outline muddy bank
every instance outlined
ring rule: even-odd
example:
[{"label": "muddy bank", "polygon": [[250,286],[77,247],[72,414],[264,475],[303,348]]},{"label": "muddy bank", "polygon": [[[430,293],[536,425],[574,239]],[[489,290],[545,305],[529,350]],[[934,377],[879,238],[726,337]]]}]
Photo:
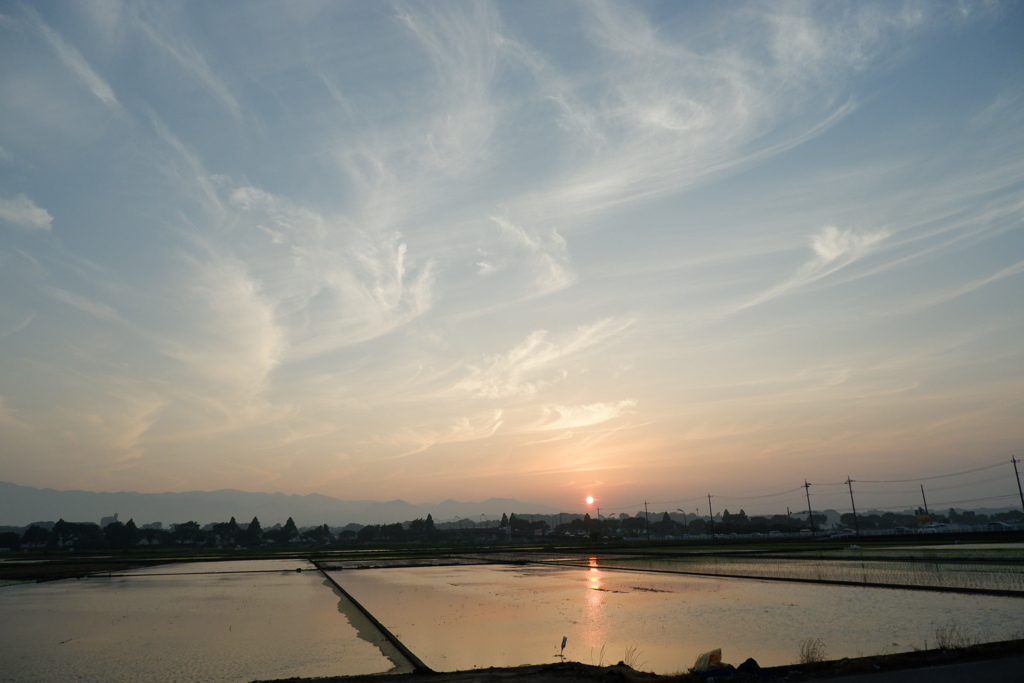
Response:
[{"label": "muddy bank", "polygon": [[[313,679],[287,679],[295,681],[315,681],[319,683],[510,683],[523,680],[535,683],[589,683],[597,681],[608,683],[642,683],[669,679],[652,674],[636,671],[625,665],[606,666],[602,667],[571,662],[501,668],[476,669],[456,672],[421,672],[405,674],[384,674],[336,677]],[[259,681],[253,683],[275,683],[272,681]]]},{"label": "muddy bank", "polygon": [[82,579],[91,576],[122,572],[170,563],[167,559],[156,560],[106,558],[70,558],[55,560],[49,559],[37,561],[25,560],[3,562],[0,566],[0,580],[13,583],[24,582],[43,582],[67,579]]},{"label": "muddy bank", "polygon": [[324,583],[332,589],[340,599],[338,609],[356,630],[360,638],[372,644],[379,649],[385,658],[392,662],[394,666],[387,674],[391,676],[419,672],[430,672],[429,668],[410,651],[368,611],[345,591],[328,573],[320,571],[325,578]]},{"label": "muddy bank", "polygon": [[[285,680],[324,683],[510,683],[514,681],[529,681],[533,683],[694,683],[707,680],[694,674],[660,675],[636,671],[623,664],[602,667],[571,662],[502,668],[477,669],[454,672],[421,672],[405,674],[385,674]],[[720,680],[738,683],[769,680],[804,682],[827,680],[858,674],[874,674],[939,666],[949,664],[975,662],[981,667],[988,663],[998,666],[998,660],[1024,654],[1024,639],[982,644],[952,650],[925,650],[913,652],[764,668],[760,677],[738,675]],[[281,683],[277,681],[257,681],[253,683]]]}]

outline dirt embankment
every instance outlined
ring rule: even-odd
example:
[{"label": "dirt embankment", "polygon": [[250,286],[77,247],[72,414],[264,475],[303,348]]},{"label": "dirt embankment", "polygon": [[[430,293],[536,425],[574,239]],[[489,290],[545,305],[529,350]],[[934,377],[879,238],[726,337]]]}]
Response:
[{"label": "dirt embankment", "polygon": [[4,562],[0,566],[0,581],[22,582],[41,582],[68,579],[80,579],[95,575],[117,573],[139,568],[167,564],[169,560],[152,560],[105,558],[68,558],[59,560]]},{"label": "dirt embankment", "polygon": [[[694,683],[706,681],[705,677],[687,673],[664,676],[636,671],[623,664],[601,667],[571,662],[504,668],[477,669],[455,672],[423,672],[404,674],[386,674],[308,679],[286,679],[322,683],[511,683],[515,681],[528,681],[532,683]],[[732,677],[716,677],[716,680],[743,683],[777,680],[793,682],[826,680],[850,675],[888,672],[970,662],[983,662],[1024,654],[1024,639],[994,643],[982,644],[951,650],[932,650],[765,668],[757,675],[738,674]],[[256,683],[282,683],[278,681],[257,681]]]}]

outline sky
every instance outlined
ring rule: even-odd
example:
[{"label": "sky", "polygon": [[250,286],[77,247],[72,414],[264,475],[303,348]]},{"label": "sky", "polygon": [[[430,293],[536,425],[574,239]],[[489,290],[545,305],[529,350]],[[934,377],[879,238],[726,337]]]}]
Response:
[{"label": "sky", "polygon": [[635,511],[645,499],[692,510],[705,503],[774,511],[812,495],[845,504],[846,481],[903,482],[900,494],[862,504],[919,504],[918,479],[988,468],[940,483],[953,498],[1016,504],[1011,456],[1024,453],[1024,9],[1020,2],[426,2],[10,2],[0,13],[0,480],[42,488],[148,492],[231,489],[416,502],[510,497],[574,511],[591,494],[605,510]]}]

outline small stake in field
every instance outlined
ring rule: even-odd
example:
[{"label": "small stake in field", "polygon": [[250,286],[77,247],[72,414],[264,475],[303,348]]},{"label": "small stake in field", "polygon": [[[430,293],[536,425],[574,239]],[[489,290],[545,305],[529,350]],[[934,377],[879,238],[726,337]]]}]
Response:
[{"label": "small stake in field", "polygon": [[561,649],[559,654],[555,656],[560,658],[564,664],[564,650],[566,646],[567,641],[567,637],[563,636],[561,643]]}]

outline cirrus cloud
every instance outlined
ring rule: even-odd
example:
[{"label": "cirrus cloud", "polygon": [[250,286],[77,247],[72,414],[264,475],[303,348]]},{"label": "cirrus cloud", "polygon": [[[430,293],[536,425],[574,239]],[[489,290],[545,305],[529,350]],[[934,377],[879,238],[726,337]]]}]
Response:
[{"label": "cirrus cloud", "polygon": [[636,401],[632,399],[626,399],[621,401],[606,403],[597,403],[582,405],[557,405],[543,408],[541,419],[534,425],[537,430],[570,430],[602,423],[621,416],[637,405]]}]

